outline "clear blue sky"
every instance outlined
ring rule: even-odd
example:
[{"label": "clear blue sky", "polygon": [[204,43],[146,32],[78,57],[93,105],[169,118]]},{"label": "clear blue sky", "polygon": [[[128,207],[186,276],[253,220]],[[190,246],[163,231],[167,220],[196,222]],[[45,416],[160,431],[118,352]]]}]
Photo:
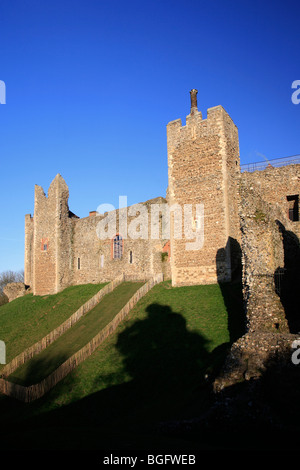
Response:
[{"label": "clear blue sky", "polygon": [[300,79],[299,42],[299,1],[248,1],[154,0],[150,1],[52,0],[0,0],[0,79],[6,83],[6,105],[0,105],[1,198],[0,271],[22,269],[24,254],[24,215],[33,212],[35,184],[41,185],[46,193],[51,182],[58,172],[64,177],[70,189],[69,207],[82,218],[104,202],[118,206],[118,195],[127,195],[128,205],[166,194],[167,180],[166,124],[180,117],[184,122],[190,108],[189,89],[198,88],[198,106],[205,118],[207,108],[221,104],[231,116],[239,130],[241,163],[260,161],[263,153],[268,159],[300,154],[300,105],[291,103],[292,81]]}]

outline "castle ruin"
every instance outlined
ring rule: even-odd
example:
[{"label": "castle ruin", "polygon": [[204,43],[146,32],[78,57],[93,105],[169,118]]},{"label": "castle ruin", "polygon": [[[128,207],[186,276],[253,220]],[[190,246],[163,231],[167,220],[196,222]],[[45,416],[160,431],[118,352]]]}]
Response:
[{"label": "castle ruin", "polygon": [[[191,107],[184,126],[179,118],[167,124],[168,187],[166,196],[102,214],[92,210],[88,217],[80,218],[69,210],[68,201],[69,191],[66,183],[60,174],[51,183],[47,196],[39,185],[35,187],[34,215],[25,215],[25,282],[35,295],[53,294],[70,285],[107,282],[124,273],[134,279],[146,279],[163,271],[165,279],[171,279],[173,286],[219,283],[233,280],[238,272],[242,272],[244,296],[247,307],[249,328],[262,328],[262,324],[278,330],[290,329],[284,310],[287,299],[283,302],[278,289],[278,281],[290,278],[299,280],[299,246],[300,226],[299,215],[300,169],[299,160],[272,166],[272,161],[262,169],[251,171],[240,166],[238,129],[222,105],[207,109],[207,118],[203,119],[197,105],[197,90],[190,91]],[[99,225],[108,226],[113,219],[116,228],[105,237],[99,237]],[[128,236],[130,224],[134,229]],[[169,218],[165,219],[165,207]],[[141,212],[144,217],[141,224]]]}]

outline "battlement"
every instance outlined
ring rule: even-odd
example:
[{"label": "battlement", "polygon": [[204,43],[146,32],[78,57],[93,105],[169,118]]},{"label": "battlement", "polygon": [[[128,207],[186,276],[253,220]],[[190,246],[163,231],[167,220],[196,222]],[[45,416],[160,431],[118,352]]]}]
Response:
[{"label": "battlement", "polygon": [[218,137],[222,133],[226,133],[227,137],[235,141],[238,147],[238,131],[237,127],[225,109],[220,105],[207,109],[207,118],[203,119],[201,111],[191,108],[191,113],[186,116],[186,123],[184,126],[181,119],[179,119],[172,121],[167,124],[167,142],[169,153],[174,149],[181,145],[185,141],[192,141],[205,139],[209,136],[217,135]]},{"label": "battlement", "polygon": [[[169,179],[168,196],[171,204],[178,204],[182,206],[186,204],[202,204],[204,208],[204,248],[196,251],[186,249],[186,240],[177,240],[171,235],[172,269],[172,280],[174,285],[193,284],[217,282],[218,278],[224,280],[230,279],[231,272],[229,239],[237,240],[239,236],[238,229],[238,190],[237,185],[239,174],[239,154],[238,131],[232,119],[221,105],[209,108],[206,119],[202,119],[202,113],[198,111],[196,99],[197,90],[191,90],[191,108],[190,113],[186,118],[186,125],[182,126],[181,118],[171,122],[167,126],[168,166]],[[216,258],[221,249],[225,252],[221,261],[219,256],[217,273]]]},{"label": "battlement", "polygon": [[186,115],[186,125],[182,126],[182,121],[180,118],[175,120],[170,121],[167,125],[167,129],[172,128],[177,129],[178,131],[182,130],[191,125],[199,124],[209,122],[211,125],[219,120],[221,116],[228,118],[237,129],[237,127],[227,112],[222,105],[216,105],[218,106],[211,107],[207,109],[207,118],[203,120],[202,112],[198,110],[192,114]]},{"label": "battlement", "polygon": [[[180,118],[167,123],[168,177],[167,201],[170,206],[179,207],[183,215],[186,206],[192,207],[192,211],[180,221],[170,212],[170,236],[152,240],[152,229],[162,234],[160,217],[154,224],[147,218],[148,225],[144,227],[143,236],[128,237],[129,230],[138,227],[135,206],[122,208],[122,215],[117,208],[111,211],[112,218],[108,221],[107,212],[101,214],[96,210],[91,210],[86,217],[80,218],[70,211],[68,206],[69,190],[65,181],[59,173],[51,183],[47,195],[41,186],[35,185],[35,204],[33,218],[29,213],[25,217],[25,282],[33,288],[34,294],[41,295],[57,292],[72,283],[105,282],[117,276],[121,270],[133,276],[144,277],[165,270],[172,278],[173,285],[186,285],[212,283],[230,280],[235,264],[234,255],[241,239],[239,212],[240,197],[239,186],[243,184],[258,187],[266,200],[279,203],[295,226],[299,227],[299,172],[295,173],[295,165],[291,165],[284,170],[267,168],[262,172],[240,171],[238,128],[222,105],[207,108],[205,120],[197,104],[197,90],[193,88],[190,92],[191,106],[184,125]],[[202,223],[203,236],[200,247],[196,247],[183,226],[187,221],[194,233]],[[152,205],[167,202],[162,197],[141,203],[145,206],[145,214],[152,214]],[[107,236],[98,237],[100,232],[111,219],[115,224]],[[170,263],[162,263],[161,253],[168,250]],[[183,235],[180,239],[174,235],[174,224]],[[199,204],[203,210],[199,216]],[[127,214],[126,225],[122,225]]]}]

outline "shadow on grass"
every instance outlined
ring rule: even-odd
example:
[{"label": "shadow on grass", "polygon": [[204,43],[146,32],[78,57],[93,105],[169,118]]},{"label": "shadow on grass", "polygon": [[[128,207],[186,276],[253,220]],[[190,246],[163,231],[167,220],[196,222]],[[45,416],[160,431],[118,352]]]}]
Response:
[{"label": "shadow on grass", "polygon": [[[18,412],[6,413],[6,422],[11,433],[4,441],[7,448],[26,449],[118,449],[131,448],[135,449],[164,448],[179,450],[190,447],[190,441],[185,436],[178,442],[176,438],[161,435],[158,431],[161,422],[188,420],[207,412],[213,405],[215,398],[212,392],[213,381],[223,364],[229,347],[242,333],[243,323],[243,315],[240,277],[237,273],[234,283],[219,283],[228,313],[228,325],[230,333],[230,343],[223,344],[209,352],[209,341],[197,332],[188,331],[185,318],[180,314],[171,310],[169,306],[156,303],[149,305],[146,310],[146,318],[136,321],[119,334],[115,347],[123,359],[123,370],[120,376],[109,375],[95,379],[95,391],[99,386],[99,381],[106,383],[107,387],[70,404],[45,412],[47,406],[51,409],[51,399],[55,399],[57,403],[64,387],[64,382],[56,386],[51,392],[41,399],[28,405],[17,404]],[[218,445],[213,443],[214,437],[210,433],[201,443],[197,443],[197,448]],[[65,383],[69,390],[77,380],[75,372],[68,376]],[[236,244],[235,260],[239,259],[239,251]],[[34,367],[48,367],[48,365],[35,363]],[[12,425],[18,429],[17,433],[12,429]],[[125,376],[131,379],[124,383]],[[33,370],[28,372],[28,376],[33,374]],[[14,421],[9,418],[14,413]]]},{"label": "shadow on grass", "polygon": [[40,359],[39,355],[35,356],[27,362],[26,362],[9,376],[8,380],[14,383],[19,384],[24,386],[28,386],[39,383],[45,378],[46,378],[55,370],[68,359],[69,355],[65,354],[58,353],[50,356],[43,355]]},{"label": "shadow on grass", "polygon": [[[231,345],[246,332],[246,316],[243,299],[242,270],[242,253],[240,245],[236,239],[229,237],[226,246],[218,250],[216,258],[216,262],[218,282],[221,290],[228,315],[228,329],[230,336],[230,345]],[[231,282],[224,282],[223,278],[224,274],[224,266],[230,262],[231,272]]]},{"label": "shadow on grass", "polygon": [[[59,385],[47,396],[26,406],[27,410],[18,405],[22,410],[18,424],[18,438],[12,440],[16,448],[54,448],[90,446],[97,449],[108,445],[109,435],[113,436],[110,444],[123,448],[133,434],[136,447],[146,445],[143,439],[147,436],[147,446],[152,439],[157,440],[157,426],[160,421],[171,419],[177,419],[203,412],[210,405],[211,381],[223,361],[225,351],[220,347],[212,353],[208,352],[209,341],[196,332],[192,332],[187,329],[186,321],[179,313],[173,312],[169,306],[152,304],[146,308],[147,316],[144,320],[138,320],[119,334],[116,346],[123,358],[124,371],[132,377],[128,382],[108,387],[66,406],[38,415],[38,407],[54,396],[59,396]],[[92,429],[97,430],[87,443],[83,434]],[[44,430],[56,429],[57,432],[46,439]],[[68,379],[68,386],[72,387],[72,381],[76,377],[72,374]],[[108,376],[103,378],[109,383],[113,377]],[[20,443],[20,434],[24,433],[25,428],[26,432]],[[72,433],[65,435],[67,430],[73,429]],[[7,449],[11,445],[6,437]],[[70,443],[70,435],[75,438]],[[47,363],[39,365],[46,368]],[[206,376],[209,370],[210,379]],[[32,440],[32,432],[36,438]],[[100,435],[106,437],[101,440]]]},{"label": "shadow on grass", "polygon": [[[36,402],[26,405],[8,399],[0,400],[2,425],[0,438],[3,448],[22,450],[95,450],[103,452],[126,451],[132,454],[137,451],[182,451],[264,449],[292,448],[297,440],[298,430],[297,423],[300,417],[300,368],[291,363],[289,348],[285,357],[271,356],[260,379],[243,382],[228,388],[217,397],[217,404],[211,388],[213,379],[225,357],[227,344],[222,345],[211,353],[206,352],[210,343],[204,337],[187,329],[185,319],[179,314],[172,311],[170,307],[152,303],[147,309],[147,318],[136,321],[118,335],[116,346],[123,358],[124,369],[132,378],[127,382],[111,386],[70,404],[48,412],[41,413],[53,398],[58,398],[62,390],[59,385],[49,394]],[[67,387],[71,389],[77,375],[72,374],[67,378]],[[107,383],[112,383],[114,377],[106,376]],[[7,405],[12,408],[10,413],[4,411]],[[211,375],[207,378],[208,368]]]}]

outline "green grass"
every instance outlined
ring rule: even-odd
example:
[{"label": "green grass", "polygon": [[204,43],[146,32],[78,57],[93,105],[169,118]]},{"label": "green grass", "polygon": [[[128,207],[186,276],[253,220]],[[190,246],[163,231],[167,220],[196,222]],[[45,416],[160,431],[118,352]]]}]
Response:
[{"label": "green grass", "polygon": [[173,438],[169,440],[164,436],[157,435],[156,426],[163,421],[196,417],[211,406],[211,383],[223,362],[230,345],[237,336],[243,334],[241,320],[243,316],[240,285],[218,285],[172,288],[168,281],[156,286],[142,298],[113,334],[85,361],[41,399],[29,404],[18,403],[6,397],[0,397],[0,412],[5,434],[2,441],[7,448],[84,449],[139,448],[166,444],[169,449],[181,445]]},{"label": "green grass", "polygon": [[[83,304],[99,291],[106,284],[90,284],[86,285],[72,286],[55,295],[40,296],[26,295],[0,307],[0,339],[6,343],[6,361],[9,362],[17,355],[33,344],[41,339],[51,331],[56,328],[68,318]],[[0,365],[0,370],[5,366]]]},{"label": "green grass", "polygon": [[76,324],[40,353],[17,369],[9,378],[10,381],[27,386],[36,383],[40,381],[51,373],[68,358],[84,346],[100,331],[108,324],[143,284],[143,282],[124,282],[103,298],[100,303],[80,319]]},{"label": "green grass", "polygon": [[[143,381],[146,388],[150,386],[151,397],[161,394],[163,390],[180,387],[196,388],[202,384],[204,375],[213,373],[222,363],[227,349],[234,339],[230,328],[234,329],[234,336],[237,337],[242,334],[240,319],[242,312],[241,299],[235,286],[231,290],[227,285],[227,297],[231,298],[230,315],[228,314],[221,289],[218,285],[172,288],[168,281],[156,286],[135,306],[130,315],[110,338],[67,379],[61,387],[58,399],[60,405],[69,403],[89,394],[136,380]],[[229,317],[235,317],[236,321],[229,321]]]}]

